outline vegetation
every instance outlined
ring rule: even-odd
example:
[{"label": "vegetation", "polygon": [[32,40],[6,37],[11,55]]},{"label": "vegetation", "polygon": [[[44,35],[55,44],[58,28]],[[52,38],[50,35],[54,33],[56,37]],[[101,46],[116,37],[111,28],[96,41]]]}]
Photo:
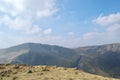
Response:
[{"label": "vegetation", "polygon": [[18,65],[6,64],[8,65],[1,64],[0,67],[0,80],[119,80],[117,79],[116,79],[104,77],[99,76],[90,74],[88,73],[86,73],[80,70],[78,70],[75,68],[66,68],[54,66],[32,66],[22,65]]}]

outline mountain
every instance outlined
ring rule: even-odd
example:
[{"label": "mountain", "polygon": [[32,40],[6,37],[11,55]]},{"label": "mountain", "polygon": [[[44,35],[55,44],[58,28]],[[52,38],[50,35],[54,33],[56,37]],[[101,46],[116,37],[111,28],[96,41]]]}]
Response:
[{"label": "mountain", "polygon": [[78,58],[78,56],[77,56],[75,51],[71,49],[61,47],[53,45],[42,44],[32,43],[26,43],[24,44],[23,44],[12,47],[4,49],[1,49],[0,52],[0,63],[7,63],[22,64],[37,65],[54,65],[66,67],[74,67],[75,65],[75,63],[74,63]]},{"label": "mountain", "polygon": [[37,43],[27,43],[23,44],[7,48],[3,49],[0,49],[0,63],[7,63],[20,64],[37,65],[46,65],[51,66],[55,65],[63,67],[76,67],[81,70],[94,74],[105,76],[109,77],[120,78],[120,43],[109,44],[94,46],[81,47],[73,49],[66,48],[54,45],[41,44]]},{"label": "mountain", "polygon": [[105,45],[95,46],[82,47],[74,49],[78,54],[82,56],[78,64],[78,68],[90,73],[97,74],[104,76],[107,76],[120,78],[120,43],[115,43],[117,44],[109,44]]},{"label": "mountain", "polygon": [[100,76],[87,73],[80,70],[78,70],[75,68],[66,68],[54,66],[33,66],[21,65],[17,65],[7,64],[5,65],[1,64],[0,67],[0,80],[118,80],[120,79],[109,78]]}]

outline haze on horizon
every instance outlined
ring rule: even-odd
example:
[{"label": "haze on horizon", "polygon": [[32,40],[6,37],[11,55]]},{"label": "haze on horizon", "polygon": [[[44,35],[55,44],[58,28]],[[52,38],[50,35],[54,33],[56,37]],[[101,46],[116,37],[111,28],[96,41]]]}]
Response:
[{"label": "haze on horizon", "polygon": [[103,44],[114,43],[120,43],[120,0],[115,0],[117,1],[111,0],[0,0],[0,48],[11,46],[28,42],[32,42],[46,44],[50,44],[62,46],[67,47],[75,47],[93,45]]}]

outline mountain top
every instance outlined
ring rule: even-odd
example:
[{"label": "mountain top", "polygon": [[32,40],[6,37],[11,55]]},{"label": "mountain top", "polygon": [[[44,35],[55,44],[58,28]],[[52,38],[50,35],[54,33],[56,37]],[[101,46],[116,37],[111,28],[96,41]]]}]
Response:
[{"label": "mountain top", "polygon": [[0,80],[118,80],[118,79],[103,77],[96,75],[91,75],[93,74],[86,73],[80,70],[78,70],[75,68],[68,68],[53,66],[35,66],[21,65],[5,64],[1,64],[0,67]]}]

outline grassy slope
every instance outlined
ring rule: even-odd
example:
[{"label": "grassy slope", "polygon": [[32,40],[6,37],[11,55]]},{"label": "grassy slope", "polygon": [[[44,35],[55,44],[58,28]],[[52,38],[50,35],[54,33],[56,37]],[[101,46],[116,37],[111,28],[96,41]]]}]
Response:
[{"label": "grassy slope", "polygon": [[67,68],[52,66],[34,66],[18,65],[13,65],[9,64],[5,65],[1,64],[0,67],[0,80],[120,80],[118,79],[108,78],[95,75],[93,75],[88,73],[82,72],[84,71],[77,70],[74,68]]}]

